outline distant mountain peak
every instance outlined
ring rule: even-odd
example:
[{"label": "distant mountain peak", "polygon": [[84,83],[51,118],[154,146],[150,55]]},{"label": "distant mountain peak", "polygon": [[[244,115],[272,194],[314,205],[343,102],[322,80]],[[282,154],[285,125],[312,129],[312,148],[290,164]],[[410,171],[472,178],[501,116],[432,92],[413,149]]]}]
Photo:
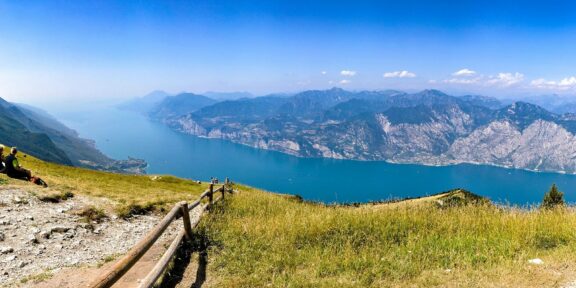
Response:
[{"label": "distant mountain peak", "polygon": [[201,95],[217,100],[233,100],[245,98],[254,98],[254,95],[248,92],[243,91],[235,92],[222,92],[212,91],[208,91],[204,93],[201,93]]},{"label": "distant mountain peak", "polygon": [[438,96],[449,96],[449,95],[439,90],[433,89],[426,89],[418,93],[419,94],[425,95]]},{"label": "distant mountain peak", "polygon": [[541,107],[537,105],[521,101],[517,101],[501,109],[496,111],[496,116],[498,119],[507,120],[513,123],[517,126],[522,130],[537,120],[553,121],[559,118],[556,114],[552,113]]},{"label": "distant mountain peak", "polygon": [[333,87],[330,89],[324,91],[337,92],[345,92],[347,91],[339,87]]},{"label": "distant mountain peak", "polygon": [[535,104],[530,103],[522,101],[516,101],[506,107],[507,111],[514,113],[520,112],[521,113],[532,113],[547,114],[551,114],[551,113],[542,107]]},{"label": "distant mountain peak", "polygon": [[163,97],[171,95],[169,94],[163,90],[155,90],[149,93],[144,96],[140,97],[142,98],[149,97]]}]

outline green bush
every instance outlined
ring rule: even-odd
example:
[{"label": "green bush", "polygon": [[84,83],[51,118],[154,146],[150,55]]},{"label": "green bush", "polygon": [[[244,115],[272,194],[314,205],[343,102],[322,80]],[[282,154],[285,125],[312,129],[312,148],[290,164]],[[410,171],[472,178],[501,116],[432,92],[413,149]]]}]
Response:
[{"label": "green bush", "polygon": [[558,190],[555,184],[553,184],[550,190],[544,196],[544,198],[541,206],[542,208],[549,209],[557,207],[562,207],[565,205],[564,198],[563,199],[564,194]]}]

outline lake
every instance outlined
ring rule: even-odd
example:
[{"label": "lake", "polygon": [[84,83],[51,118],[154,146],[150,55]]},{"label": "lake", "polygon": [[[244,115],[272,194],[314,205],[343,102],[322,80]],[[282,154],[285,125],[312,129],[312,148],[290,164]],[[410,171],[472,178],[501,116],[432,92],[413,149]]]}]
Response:
[{"label": "lake", "polygon": [[555,183],[565,194],[567,202],[576,202],[576,176],[551,173],[538,173],[487,166],[463,165],[440,167],[328,159],[304,159],[275,152],[256,149],[220,140],[200,138],[176,132],[159,123],[155,123],[136,113],[109,108],[102,108],[97,111],[81,110],[75,112],[51,111],[63,122],[80,133],[82,137],[95,140],[98,148],[113,158],[124,159],[129,156],[144,159],[149,163],[148,174],[168,174],[206,181],[213,177],[221,179],[228,177],[234,181],[275,192],[300,195],[305,199],[328,203],[339,202],[362,202],[428,195],[456,188],[464,188],[498,202],[524,206],[541,202],[544,193]]}]

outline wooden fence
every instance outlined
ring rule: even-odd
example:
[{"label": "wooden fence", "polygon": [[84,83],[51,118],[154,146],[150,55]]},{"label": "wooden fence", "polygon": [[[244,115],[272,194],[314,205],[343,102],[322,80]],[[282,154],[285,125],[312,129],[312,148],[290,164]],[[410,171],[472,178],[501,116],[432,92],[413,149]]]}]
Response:
[{"label": "wooden fence", "polygon": [[[189,211],[201,205],[200,215],[209,207],[218,201],[224,198],[226,193],[232,193],[233,190],[227,178],[226,181],[221,187],[214,189],[214,184],[210,184],[209,189],[202,193],[197,200],[189,204],[185,201],[177,203],[164,218],[153,229],[119,260],[109,269],[92,282],[88,287],[95,288],[101,288],[110,287],[122,277],[151,247],[173,221],[182,217],[183,221],[183,227],[172,242],[166,251],[146,277],[141,282],[139,288],[151,288],[164,272],[177,251],[178,248],[184,237],[191,241],[193,236],[192,229],[197,226],[200,217],[191,223]],[[204,198],[208,198],[208,203],[203,206],[202,201]],[[221,192],[221,195],[214,199],[214,193]]]}]

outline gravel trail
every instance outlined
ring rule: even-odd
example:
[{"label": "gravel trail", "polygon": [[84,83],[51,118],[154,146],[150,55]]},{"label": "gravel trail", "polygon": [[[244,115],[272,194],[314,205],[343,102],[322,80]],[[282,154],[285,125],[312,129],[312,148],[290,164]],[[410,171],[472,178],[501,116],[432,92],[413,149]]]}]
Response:
[{"label": "gravel trail", "polygon": [[[86,197],[77,196],[59,203],[47,203],[41,201],[31,193],[18,188],[8,187],[0,187],[0,287],[32,287],[41,274],[49,275],[42,281],[59,285],[59,274],[68,274],[61,278],[61,284],[68,283],[72,288],[86,281],[86,273],[58,273],[63,270],[68,271],[75,269],[85,270],[90,269],[93,274],[111,265],[113,261],[101,267],[95,266],[126,252],[154,226],[160,221],[161,217],[154,215],[136,216],[127,221],[114,216],[99,223],[87,223],[73,212],[93,204],[93,200]],[[172,240],[182,226],[180,221],[174,221],[159,240],[154,250],[147,256],[151,264],[165,251],[165,244]],[[193,219],[200,217],[200,209],[189,211]],[[79,274],[77,281],[69,276],[75,274]]]}]

